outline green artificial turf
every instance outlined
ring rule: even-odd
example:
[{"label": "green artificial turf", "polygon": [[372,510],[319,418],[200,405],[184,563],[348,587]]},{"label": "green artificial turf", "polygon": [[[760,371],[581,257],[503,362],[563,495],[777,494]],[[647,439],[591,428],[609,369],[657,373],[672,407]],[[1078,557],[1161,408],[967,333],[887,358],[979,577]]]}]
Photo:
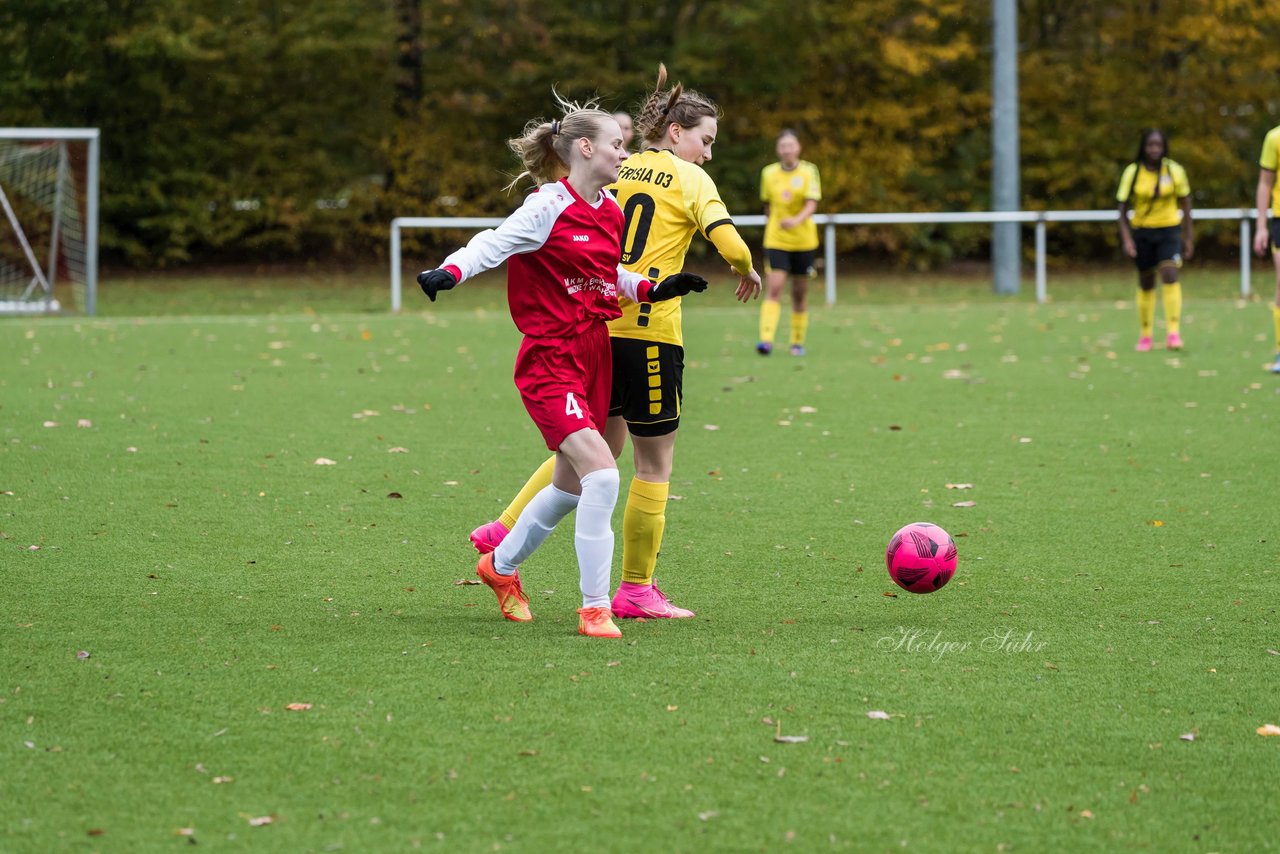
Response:
[{"label": "green artificial turf", "polygon": [[[1280,380],[1262,370],[1272,351],[1266,307],[1233,299],[1227,274],[1187,296],[1184,352],[1136,354],[1129,276],[1077,282],[1051,305],[931,291],[894,300],[880,286],[813,314],[807,358],[755,356],[756,307],[735,307],[723,289],[686,309],[686,400],[658,580],[696,620],[624,622],[621,642],[576,636],[577,576],[570,529],[558,531],[522,570],[536,618],[523,626],[502,621],[488,588],[457,583],[475,577],[467,531],[496,515],[545,452],[509,381],[517,337],[494,285],[463,288],[397,317],[333,296],[280,303],[281,317],[253,316],[188,283],[171,310],[204,316],[0,320],[0,582],[0,850],[8,852],[218,850],[303,851],[463,850],[1254,851],[1277,847],[1274,787],[1280,743],[1255,731],[1280,721],[1275,439]],[[897,527],[921,519],[943,525],[960,546],[956,579],[928,597],[896,592],[884,569],[883,548]]]}]

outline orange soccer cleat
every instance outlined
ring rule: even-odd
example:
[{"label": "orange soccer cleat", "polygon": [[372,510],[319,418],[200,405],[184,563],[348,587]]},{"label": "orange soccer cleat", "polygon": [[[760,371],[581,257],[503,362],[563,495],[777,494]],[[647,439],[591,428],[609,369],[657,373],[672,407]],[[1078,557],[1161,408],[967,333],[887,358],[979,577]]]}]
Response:
[{"label": "orange soccer cleat", "polygon": [[522,588],[518,571],[509,576],[497,573],[494,567],[492,552],[482,555],[477,565],[476,572],[483,582],[495,592],[501,612],[508,621],[525,622],[532,620],[529,601]]},{"label": "orange soccer cleat", "polygon": [[578,609],[579,619],[578,633],[590,637],[613,638],[621,638],[622,634],[614,622],[609,607],[591,607]]}]

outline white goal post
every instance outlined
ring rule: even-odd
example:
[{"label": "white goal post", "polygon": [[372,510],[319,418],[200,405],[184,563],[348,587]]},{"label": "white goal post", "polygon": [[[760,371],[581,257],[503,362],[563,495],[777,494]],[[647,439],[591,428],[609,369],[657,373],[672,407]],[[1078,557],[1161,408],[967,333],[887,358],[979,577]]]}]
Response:
[{"label": "white goal post", "polygon": [[[836,298],[836,226],[900,224],[987,224],[1012,222],[1033,225],[1035,233],[1035,289],[1037,302],[1047,302],[1047,224],[1066,222],[1115,222],[1117,210],[1091,210],[1077,211],[1059,210],[1055,211],[1010,211],[907,213],[853,213],[815,214],[814,221],[823,227],[823,254],[825,261],[826,305],[834,305]],[[497,227],[504,219],[485,217],[399,217],[392,220],[390,230],[391,311],[398,312],[402,306],[402,276],[404,265],[401,248],[401,233],[407,229],[480,229]],[[1251,268],[1251,226],[1255,213],[1250,208],[1194,209],[1194,220],[1239,220],[1240,295],[1249,297]],[[767,218],[761,215],[734,216],[734,225],[742,227],[764,227]]]},{"label": "white goal post", "polygon": [[100,131],[96,128],[10,128],[0,128],[0,314],[38,314],[72,310],[90,315],[96,314],[98,262]]}]

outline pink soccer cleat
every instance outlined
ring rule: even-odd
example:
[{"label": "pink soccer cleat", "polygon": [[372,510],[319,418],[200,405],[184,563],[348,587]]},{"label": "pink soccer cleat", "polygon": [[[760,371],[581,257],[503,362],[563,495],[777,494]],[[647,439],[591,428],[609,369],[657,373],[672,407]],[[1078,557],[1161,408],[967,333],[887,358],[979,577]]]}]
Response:
[{"label": "pink soccer cleat", "polygon": [[611,610],[616,618],[690,618],[695,616],[695,612],[672,605],[656,584],[647,585],[623,582],[611,602]]},{"label": "pink soccer cleat", "polygon": [[1142,336],[1139,340],[1134,349],[1139,352],[1147,352],[1151,350],[1153,345],[1152,336]]},{"label": "pink soccer cleat", "polygon": [[476,550],[482,555],[493,552],[511,531],[499,520],[495,520],[478,527],[470,533],[469,538]]},{"label": "pink soccer cleat", "polygon": [[1183,346],[1183,343],[1179,333],[1168,333],[1166,344],[1168,350],[1181,350]]}]

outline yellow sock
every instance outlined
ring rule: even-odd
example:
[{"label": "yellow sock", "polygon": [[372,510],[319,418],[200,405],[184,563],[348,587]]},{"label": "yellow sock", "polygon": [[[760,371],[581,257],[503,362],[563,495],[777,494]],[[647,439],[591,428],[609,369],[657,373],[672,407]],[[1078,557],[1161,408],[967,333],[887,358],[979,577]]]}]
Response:
[{"label": "yellow sock", "polygon": [[1280,351],[1280,305],[1272,305],[1274,328],[1275,326],[1276,346],[1277,351]]},{"label": "yellow sock", "polygon": [[1149,338],[1152,334],[1156,309],[1157,295],[1155,289],[1147,290],[1139,289],[1137,297],[1137,305],[1140,324],[1140,336]]},{"label": "yellow sock", "polygon": [[760,341],[772,343],[775,336],[781,313],[781,306],[779,301],[766,299],[761,304],[759,328]]},{"label": "yellow sock", "polygon": [[790,340],[790,344],[795,345],[803,345],[805,342],[808,323],[808,312],[796,312],[792,311],[790,322],[791,327]]},{"label": "yellow sock", "polygon": [[498,518],[509,530],[513,528],[519,516],[535,495],[552,482],[552,477],[555,465],[555,456],[551,456],[541,465],[528,480],[510,504]]},{"label": "yellow sock", "polygon": [[1180,321],[1182,302],[1182,288],[1179,282],[1163,284],[1163,296],[1164,310],[1168,335],[1180,334]]},{"label": "yellow sock", "polygon": [[636,584],[651,584],[657,557],[661,546],[665,525],[665,512],[669,491],[669,483],[652,483],[633,477],[624,511],[623,532],[622,581]]}]

